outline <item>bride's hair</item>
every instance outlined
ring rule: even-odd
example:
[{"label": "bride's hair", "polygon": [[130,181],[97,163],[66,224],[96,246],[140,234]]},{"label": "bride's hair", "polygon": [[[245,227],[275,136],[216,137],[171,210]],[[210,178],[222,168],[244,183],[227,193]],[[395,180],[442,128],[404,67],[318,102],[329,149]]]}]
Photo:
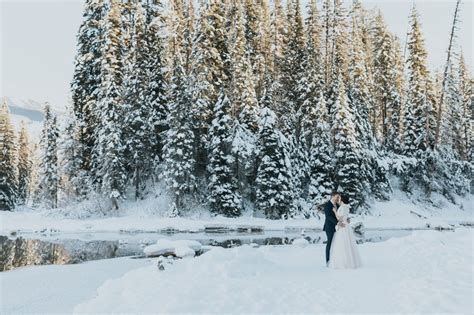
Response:
[{"label": "bride's hair", "polygon": [[344,204],[349,204],[350,201],[348,195],[344,194],[341,196],[341,199]]}]

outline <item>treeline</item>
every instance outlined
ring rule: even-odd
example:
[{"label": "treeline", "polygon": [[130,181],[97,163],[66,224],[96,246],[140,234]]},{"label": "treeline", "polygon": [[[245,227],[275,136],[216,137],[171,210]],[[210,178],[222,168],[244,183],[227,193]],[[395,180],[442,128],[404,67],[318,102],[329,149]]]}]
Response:
[{"label": "treeline", "polygon": [[[88,0],[85,5],[84,18],[77,37],[78,48],[72,85],[72,110],[60,141],[42,141],[42,152],[60,150],[59,161],[48,153],[42,160],[43,168],[57,173],[40,177],[44,184],[40,194],[51,205],[58,195],[50,187],[57,187],[70,197],[85,199],[97,193],[107,196],[116,209],[124,198],[145,198],[157,182],[165,183],[173,202],[169,210],[170,217],[181,214],[198,205],[207,205],[213,213],[236,217],[247,209],[256,209],[272,219],[309,215],[311,206],[323,201],[334,188],[350,195],[354,211],[364,211],[373,199],[388,200],[392,191],[391,178],[398,180],[403,191],[428,199],[435,191],[453,200],[454,196],[468,193],[472,184],[472,80],[460,52],[450,59],[444,76],[429,72],[425,47],[416,8],[411,12],[406,59],[398,38],[388,30],[380,12],[367,11],[357,0],[347,9],[340,0],[325,0],[320,7],[312,0],[303,9],[299,0],[275,1],[201,1],[196,9],[191,0],[149,1]],[[44,139],[54,139],[58,130],[45,123]],[[61,185],[48,185],[48,181],[55,183],[61,177]]]}]

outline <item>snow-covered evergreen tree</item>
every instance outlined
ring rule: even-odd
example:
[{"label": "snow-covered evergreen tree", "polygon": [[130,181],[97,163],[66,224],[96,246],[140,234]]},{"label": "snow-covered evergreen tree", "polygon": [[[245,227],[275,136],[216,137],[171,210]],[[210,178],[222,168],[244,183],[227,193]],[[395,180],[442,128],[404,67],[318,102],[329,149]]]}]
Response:
[{"label": "snow-covered evergreen tree", "polygon": [[333,144],[335,153],[334,159],[335,163],[334,170],[334,179],[339,191],[348,195],[351,201],[352,209],[354,211],[361,207],[365,206],[366,193],[364,193],[363,180],[360,175],[365,175],[361,170],[360,166],[361,162],[361,145],[357,137],[356,127],[354,124],[355,119],[349,107],[346,89],[341,77],[339,79],[339,89],[336,100],[334,104],[334,120],[332,126],[332,132],[334,136]]},{"label": "snow-covered evergreen tree", "polygon": [[150,122],[150,113],[153,113],[153,108],[146,98],[148,82],[147,71],[147,63],[148,47],[146,39],[145,14],[143,9],[140,3],[135,3],[132,7],[133,24],[131,32],[131,43],[129,52],[125,62],[126,71],[124,82],[124,95],[123,110],[126,115],[124,121],[125,127],[122,131],[124,139],[126,162],[126,170],[134,188],[135,194],[135,199],[142,198],[144,193],[146,181],[152,176],[154,152],[151,151],[155,140],[155,130]]},{"label": "snow-covered evergreen tree", "polygon": [[214,213],[232,217],[239,216],[241,212],[242,201],[233,171],[234,158],[232,154],[233,123],[233,119],[230,114],[231,106],[230,102],[222,88],[220,94],[215,110],[213,122],[210,132],[208,173],[209,171],[209,188],[210,196],[209,200],[211,209]]},{"label": "snow-covered evergreen tree", "polygon": [[167,103],[167,96],[168,84],[165,78],[165,65],[163,53],[163,41],[161,33],[162,30],[161,25],[160,4],[158,0],[154,5],[150,3],[146,3],[147,21],[146,28],[145,45],[147,53],[141,55],[145,60],[143,65],[146,69],[145,74],[147,77],[147,84],[145,96],[145,107],[150,109],[149,118],[149,123],[154,129],[154,139],[151,139],[152,144],[149,149],[153,155],[153,159],[155,163],[162,160],[163,149],[166,131],[168,129],[167,122],[167,116],[169,111]]},{"label": "snow-covered evergreen tree", "polygon": [[349,74],[348,93],[349,109],[352,115],[356,133],[356,137],[360,144],[360,152],[359,179],[362,189],[361,194],[369,195],[370,190],[377,199],[387,199],[391,191],[390,184],[387,177],[388,168],[384,167],[380,160],[380,150],[377,150],[375,136],[369,121],[369,109],[374,107],[375,100],[370,92],[369,82],[370,82],[367,71],[367,64],[366,51],[364,48],[361,19],[362,15],[362,9],[358,1],[353,5],[352,14],[351,49],[349,65]]},{"label": "snow-covered evergreen tree", "polygon": [[410,29],[408,44],[408,50],[409,54],[407,59],[409,76],[408,81],[409,90],[408,88],[406,103],[404,107],[403,124],[403,148],[402,153],[410,157],[414,157],[416,161],[415,165],[407,167],[401,177],[401,189],[408,192],[412,192],[415,185],[421,186],[426,196],[430,196],[433,188],[432,181],[434,166],[436,159],[432,150],[434,145],[435,123],[433,88],[434,86],[427,68],[426,61],[427,54],[425,48],[417,12],[414,6],[411,14]]},{"label": "snow-covered evergreen tree", "polygon": [[310,166],[310,175],[309,196],[313,204],[319,204],[326,200],[331,193],[331,191],[335,189],[332,177],[333,173],[334,155],[335,152],[332,146],[330,137],[331,131],[331,126],[329,125],[327,109],[322,90],[320,90],[318,102],[316,104],[316,116],[314,129],[312,133],[312,138],[309,164]]},{"label": "snow-covered evergreen tree", "polygon": [[61,189],[65,194],[66,196],[75,198],[85,196],[90,192],[86,182],[84,182],[85,176],[83,173],[85,172],[81,167],[81,144],[79,140],[80,130],[77,119],[72,110],[68,108],[68,113],[66,119],[63,124],[61,135],[58,146],[59,153],[59,157]]},{"label": "snow-covered evergreen tree", "polygon": [[270,109],[265,107],[261,111],[261,115],[258,144],[259,163],[256,181],[257,189],[256,209],[264,212],[267,219],[279,219],[289,217],[293,210],[293,204],[294,196],[292,188],[292,182],[291,165],[288,153],[283,142],[287,141],[282,133],[276,127],[276,115]]},{"label": "snow-covered evergreen tree", "polygon": [[108,14],[104,22],[104,34],[105,42],[102,48],[102,73],[103,75],[99,91],[100,99],[98,106],[98,116],[100,119],[100,123],[97,133],[97,145],[94,151],[94,158],[97,180],[100,184],[99,190],[111,200],[113,208],[118,209],[118,203],[119,199],[124,198],[125,187],[127,178],[125,167],[125,145],[123,137],[123,120],[125,113],[122,100],[123,92],[123,63],[121,51],[121,21],[120,17],[121,7],[121,2],[117,0],[111,0]]},{"label": "snow-covered evergreen tree", "polygon": [[194,133],[196,158],[196,174],[201,175],[205,174],[207,161],[207,138],[212,118],[213,107],[217,101],[218,92],[222,86],[226,86],[229,78],[229,54],[227,44],[227,39],[224,22],[225,11],[222,3],[215,1],[200,5],[200,13],[194,38],[193,45],[193,50],[191,56],[191,92],[193,108],[191,113]]},{"label": "snow-covered evergreen tree", "polygon": [[57,117],[52,113],[50,105],[46,102],[45,109],[43,127],[41,135],[40,144],[41,155],[40,156],[38,193],[39,199],[41,204],[48,208],[56,208],[58,204],[59,178],[58,161],[58,143],[59,133],[57,125]]},{"label": "snow-covered evergreen tree", "polygon": [[379,119],[382,128],[375,129],[381,129],[381,133],[380,137],[385,148],[392,152],[399,152],[400,148],[400,118],[401,104],[402,100],[399,81],[402,74],[399,73],[400,70],[397,65],[397,61],[400,57],[401,53],[398,46],[395,41],[395,37],[388,32],[381,13],[376,16],[374,35],[374,76],[375,86],[374,90],[376,115]]},{"label": "snow-covered evergreen tree", "polygon": [[427,117],[426,113],[428,106],[426,83],[426,77],[428,74],[426,63],[427,54],[424,45],[424,41],[422,37],[420,25],[418,19],[418,15],[414,7],[411,16],[411,29],[408,44],[409,55],[407,60],[409,75],[408,85],[409,87],[405,107],[403,127],[404,125],[403,144],[403,153],[410,156],[419,151],[424,151],[428,149],[428,142]]},{"label": "snow-covered evergreen tree", "polygon": [[13,210],[17,201],[18,186],[17,177],[17,149],[14,130],[10,120],[10,114],[5,100],[0,107],[0,210]]},{"label": "snow-covered evergreen tree", "polygon": [[26,204],[29,196],[29,186],[31,173],[31,169],[30,150],[29,145],[28,134],[24,122],[22,122],[21,128],[19,136],[18,153],[18,195],[17,204],[22,205]]},{"label": "snow-covered evergreen tree", "polygon": [[243,13],[243,9],[240,4],[237,8],[234,27],[231,30],[231,52],[232,77],[230,83],[232,104],[230,114],[235,120],[235,125],[233,129],[232,152],[235,159],[234,170],[238,180],[238,185],[241,195],[248,199],[254,199],[254,193],[253,189],[256,172],[255,161],[255,145],[256,139],[255,134],[258,128],[258,103],[255,91],[253,70],[250,62],[245,33],[245,22]]},{"label": "snow-covered evergreen tree", "polygon": [[459,60],[458,72],[459,80],[459,90],[461,94],[461,107],[462,109],[459,136],[459,142],[458,147],[459,155],[463,160],[473,162],[473,152],[474,124],[474,115],[472,110],[473,98],[473,82],[467,66],[466,66],[463,54],[461,53]]},{"label": "snow-covered evergreen tree", "polygon": [[164,169],[162,175],[166,182],[169,190],[173,197],[174,206],[178,213],[186,209],[186,198],[191,192],[195,191],[196,185],[196,179],[194,173],[196,160],[195,159],[194,134],[192,128],[192,118],[191,114],[192,102],[188,83],[184,73],[184,68],[179,54],[176,54],[174,60],[173,73],[171,86],[168,122],[169,128],[166,135],[166,139],[164,149]]},{"label": "snow-covered evergreen tree", "polygon": [[348,27],[346,19],[347,12],[342,3],[342,0],[335,0],[330,13],[326,11],[331,10],[331,6],[325,5],[325,14],[329,14],[329,17],[325,17],[326,21],[326,45],[325,55],[327,72],[325,81],[326,85],[326,96],[327,104],[330,115],[330,119],[334,119],[335,102],[337,101],[338,95],[340,90],[339,85],[342,79],[346,80],[348,73],[347,69],[348,65],[348,40],[349,36],[347,31]]},{"label": "snow-covered evergreen tree", "polygon": [[79,29],[77,37],[77,50],[75,62],[73,79],[71,85],[72,107],[75,115],[78,128],[78,140],[80,144],[78,150],[82,172],[86,176],[90,176],[93,182],[95,178],[91,173],[93,169],[92,153],[93,149],[96,145],[97,128],[99,123],[98,111],[99,89],[101,85],[102,75],[102,67],[101,62],[102,58],[103,32],[103,20],[107,13],[107,8],[106,1],[102,0],[86,0],[83,16],[83,21]]}]

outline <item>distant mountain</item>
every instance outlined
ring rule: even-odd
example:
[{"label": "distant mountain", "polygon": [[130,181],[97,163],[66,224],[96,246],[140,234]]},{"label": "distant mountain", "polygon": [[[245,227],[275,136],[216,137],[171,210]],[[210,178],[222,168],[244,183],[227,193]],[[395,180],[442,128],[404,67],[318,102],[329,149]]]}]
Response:
[{"label": "distant mountain", "polygon": [[[4,97],[1,101],[5,100],[9,108],[13,125],[19,131],[21,127],[21,122],[24,122],[28,130],[30,140],[35,142],[39,141],[39,136],[41,132],[42,124],[44,117],[43,108],[44,110],[44,103],[29,99],[21,99],[9,97]],[[65,113],[59,109],[52,106],[52,110],[60,119]]]}]

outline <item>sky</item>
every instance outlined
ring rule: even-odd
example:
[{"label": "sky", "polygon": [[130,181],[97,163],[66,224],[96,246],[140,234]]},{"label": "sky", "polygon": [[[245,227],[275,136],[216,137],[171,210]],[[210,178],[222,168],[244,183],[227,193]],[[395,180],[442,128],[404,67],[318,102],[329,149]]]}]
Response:
[{"label": "sky", "polygon": [[[6,96],[23,99],[33,99],[40,102],[48,101],[55,107],[63,108],[70,102],[69,85],[72,78],[74,59],[76,48],[76,35],[82,19],[83,1],[71,0],[0,0],[0,97]],[[378,7],[384,16],[390,30],[400,36],[403,46],[406,38],[409,14],[414,1],[419,12],[428,53],[429,66],[433,69],[442,69],[446,59],[446,52],[455,4],[455,0],[361,0],[365,7],[370,8]],[[461,11],[461,22],[457,42],[462,47],[467,62],[473,70],[473,16],[474,0],[463,0]]]}]

